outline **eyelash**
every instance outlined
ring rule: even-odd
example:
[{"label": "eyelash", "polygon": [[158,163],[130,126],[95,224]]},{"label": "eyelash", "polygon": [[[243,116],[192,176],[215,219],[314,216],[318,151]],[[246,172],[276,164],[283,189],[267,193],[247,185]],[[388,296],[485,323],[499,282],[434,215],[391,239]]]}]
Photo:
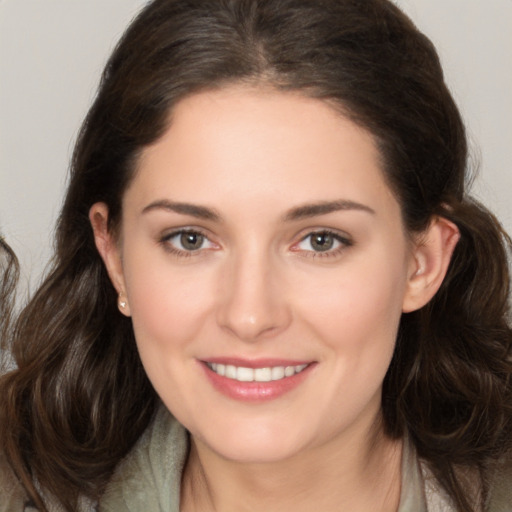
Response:
[{"label": "eyelash", "polygon": [[160,239],[159,241],[166,251],[178,257],[189,257],[198,256],[203,254],[205,249],[201,248],[194,250],[190,250],[180,249],[174,246],[170,241],[174,238],[186,234],[197,235],[203,237],[205,241],[210,242],[208,243],[213,244],[205,233],[197,229],[188,228],[186,229],[180,229],[167,234]]},{"label": "eyelash", "polygon": [[[353,245],[353,241],[345,237],[334,231],[326,229],[321,229],[309,232],[291,247],[293,252],[302,252],[304,257],[317,258],[336,257],[345,250]],[[213,244],[205,233],[197,229],[188,228],[176,230],[160,238],[159,243],[164,247],[166,251],[178,257],[189,257],[202,255],[206,249],[201,247],[195,250],[190,250],[180,249],[174,246],[171,242],[172,239],[185,234],[197,235],[203,237],[205,241]],[[297,248],[299,244],[316,235],[331,236],[335,242],[339,243],[339,247],[332,249],[328,249],[324,251],[304,250]]]},{"label": "eyelash", "polygon": [[315,258],[324,258],[337,257],[348,248],[354,245],[353,241],[345,236],[340,235],[339,233],[328,229],[321,229],[308,232],[298,243],[294,244],[293,248],[297,247],[298,245],[316,235],[324,235],[331,236],[335,241],[339,243],[339,246],[333,249],[328,249],[324,251],[320,251],[308,250],[302,251],[299,249],[292,249],[296,252],[303,252],[304,257]]}]

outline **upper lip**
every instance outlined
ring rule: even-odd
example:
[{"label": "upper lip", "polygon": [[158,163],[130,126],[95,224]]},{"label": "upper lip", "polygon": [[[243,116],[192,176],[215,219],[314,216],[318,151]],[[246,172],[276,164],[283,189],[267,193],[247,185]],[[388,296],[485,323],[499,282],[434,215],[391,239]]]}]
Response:
[{"label": "upper lip", "polygon": [[269,358],[249,359],[245,359],[234,357],[211,357],[213,358],[202,359],[202,362],[212,364],[216,364],[231,365],[235,366],[255,369],[262,368],[284,366],[282,367],[295,366],[312,363],[314,361],[308,360],[304,360]]}]

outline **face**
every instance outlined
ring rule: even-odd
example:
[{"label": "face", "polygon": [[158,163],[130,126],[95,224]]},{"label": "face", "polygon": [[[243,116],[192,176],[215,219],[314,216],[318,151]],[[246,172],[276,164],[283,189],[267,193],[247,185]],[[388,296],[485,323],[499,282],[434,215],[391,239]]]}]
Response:
[{"label": "face", "polygon": [[380,413],[382,383],[394,350],[399,320],[408,294],[408,279],[415,264],[402,222],[399,206],[384,178],[372,136],[321,101],[294,94],[233,87],[191,96],[176,106],[166,135],[142,153],[136,176],[125,193],[117,268],[110,274],[127,299],[125,313],[131,315],[141,359],[151,381],[166,406],[203,446],[231,460],[273,462],[370,431]]}]

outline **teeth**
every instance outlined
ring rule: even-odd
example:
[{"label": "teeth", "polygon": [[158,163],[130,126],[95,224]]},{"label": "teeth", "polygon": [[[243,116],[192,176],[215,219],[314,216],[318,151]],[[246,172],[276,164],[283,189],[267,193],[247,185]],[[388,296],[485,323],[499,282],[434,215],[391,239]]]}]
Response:
[{"label": "teeth", "polygon": [[284,373],[285,377],[289,377],[295,374],[295,368],[292,366],[288,366],[284,369]]},{"label": "teeth", "polygon": [[231,365],[226,365],[225,370],[225,376],[231,379],[236,379],[237,375],[236,367]]},{"label": "teeth", "polygon": [[219,375],[242,382],[267,382],[279,380],[292,376],[303,371],[308,365],[306,364],[291,366],[282,366],[259,368],[255,369],[243,367],[237,367],[233,365],[227,365],[215,363],[208,363],[209,368]]},{"label": "teeth", "polygon": [[250,368],[238,367],[237,366],[236,375],[236,380],[243,382],[249,382],[254,381],[254,370]]},{"label": "teeth", "polygon": [[254,380],[258,381],[259,382],[268,382],[272,380],[272,369],[270,368],[259,368],[254,371]]},{"label": "teeth", "polygon": [[271,380],[279,380],[285,377],[285,368],[283,367],[278,367],[280,366],[276,367],[273,367],[271,371]]}]

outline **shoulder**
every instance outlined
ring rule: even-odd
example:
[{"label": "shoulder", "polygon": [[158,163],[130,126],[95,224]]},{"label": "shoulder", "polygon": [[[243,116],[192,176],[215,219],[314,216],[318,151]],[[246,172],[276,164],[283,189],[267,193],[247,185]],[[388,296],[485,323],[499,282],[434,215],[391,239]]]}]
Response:
[{"label": "shoulder", "polygon": [[[0,512],[38,512],[39,510],[29,498],[19,481],[14,474],[0,451]],[[94,503],[84,497],[79,500],[76,512],[96,512],[96,507]],[[51,512],[65,512],[63,508],[54,499],[50,499],[47,495],[45,499],[47,508]]]},{"label": "shoulder", "polygon": [[100,501],[100,509],[104,512],[118,512],[146,510],[164,510],[170,512],[179,511],[180,488],[182,471],[188,454],[188,435],[185,429],[172,416],[162,405],[151,424],[128,455],[118,466]]},{"label": "shoulder", "polygon": [[[458,473],[458,477],[463,485],[467,494],[466,497],[474,503],[482,503],[482,511],[489,512],[512,512],[512,456],[502,458],[492,471],[485,479],[487,483],[484,486],[488,491],[483,503],[482,502],[482,481],[478,471],[474,470],[469,471],[466,469],[462,470]],[[426,465],[423,465],[422,470],[424,478],[424,489],[426,497],[428,511],[455,511],[456,509],[451,500],[444,490],[430,472]]]},{"label": "shoulder", "polygon": [[0,507],[0,512],[28,512],[32,509],[29,506],[27,497],[21,485],[13,473],[6,461],[2,453],[0,451],[0,488],[1,492]]},{"label": "shoulder", "polygon": [[494,472],[492,480],[490,484],[490,490],[489,503],[487,508],[488,512],[512,512],[512,452],[509,456],[504,458],[497,467]]}]

